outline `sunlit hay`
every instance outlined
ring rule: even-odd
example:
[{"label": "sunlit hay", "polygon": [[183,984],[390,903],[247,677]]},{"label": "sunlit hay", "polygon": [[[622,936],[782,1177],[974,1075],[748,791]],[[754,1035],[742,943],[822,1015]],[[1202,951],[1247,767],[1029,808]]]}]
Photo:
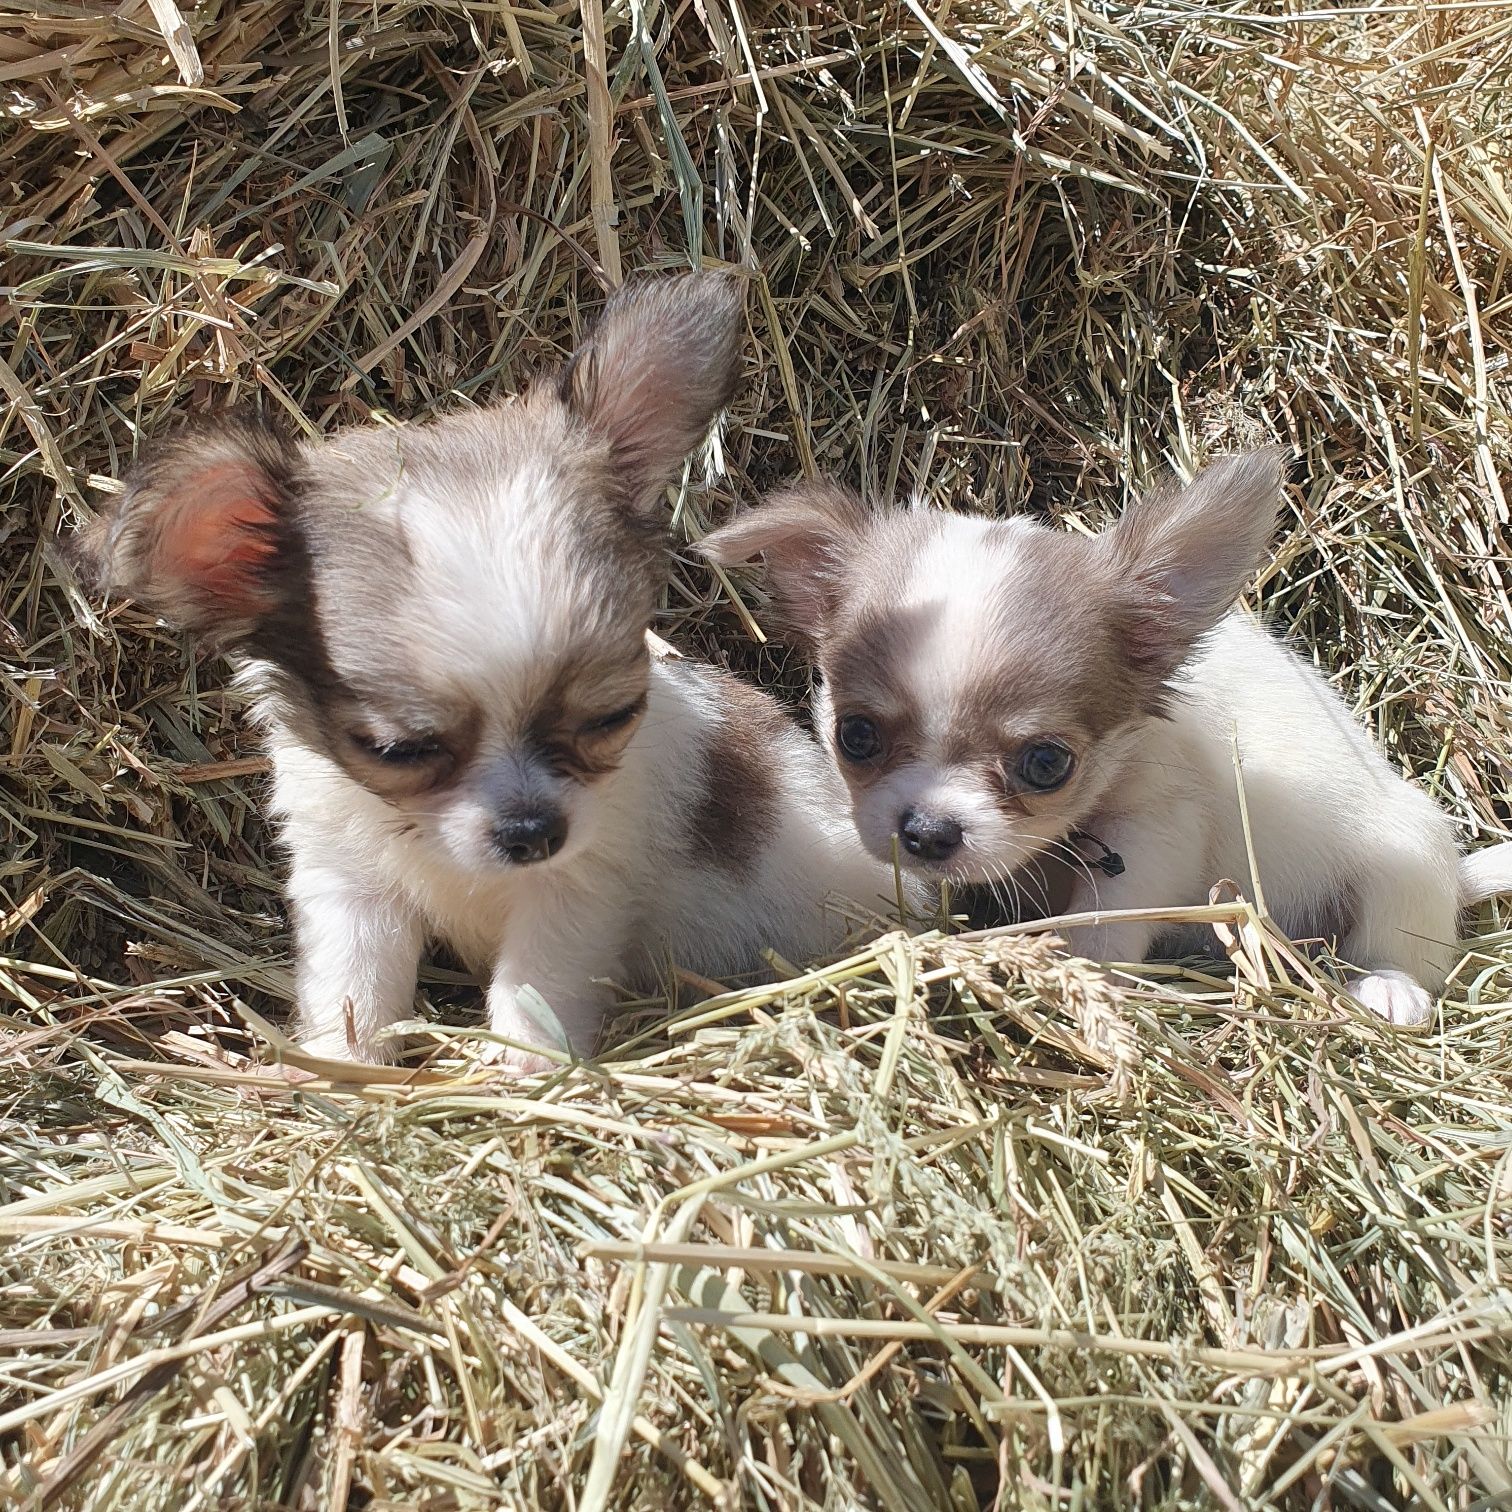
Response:
[{"label": "sunlit hay", "polygon": [[[6,268],[0,544],[0,988],[0,1502],[36,1508],[734,1508],[1491,1507],[1512,1499],[1512,1145],[1511,938],[1488,912],[1431,1031],[1408,1036],[1364,1019],[1243,900],[1213,904],[1235,959],[1106,977],[1031,937],[893,937],[806,977],[696,1006],[616,1058],[515,1085],[475,1074],[467,1039],[433,1033],[425,1066],[290,1090],[242,1005],[278,1033],[291,986],[277,853],[260,818],[264,765],[225,671],[130,605],[86,602],[68,583],[59,541],[178,412],[248,404],[312,432],[486,401],[563,357],[601,302],[605,277],[703,262],[749,275],[748,380],[713,449],[677,493],[680,541],[798,472],[830,471],[876,495],[1096,526],[1152,471],[1272,437],[1296,450],[1286,524],[1253,601],[1331,673],[1390,751],[1480,843],[1507,823],[1509,624],[1507,529],[1512,16],[1492,4],[1264,9],[1183,4],[603,6],[82,0],[0,15]],[[722,580],[684,554],[657,629],[799,700],[803,668],[776,640],[755,579]],[[476,993],[438,963],[425,994],[461,1023]]]}]

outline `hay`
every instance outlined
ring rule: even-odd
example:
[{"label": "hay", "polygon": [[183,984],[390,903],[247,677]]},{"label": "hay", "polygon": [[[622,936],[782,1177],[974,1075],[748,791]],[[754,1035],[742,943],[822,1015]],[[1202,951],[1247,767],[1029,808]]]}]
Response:
[{"label": "hay", "polygon": [[[253,401],[317,428],[480,400],[564,352],[600,298],[600,275],[699,260],[753,267],[751,373],[706,481],[695,474],[678,507],[685,538],[799,467],[970,508],[1095,520],[1155,463],[1267,434],[1296,447],[1303,485],[1258,602],[1317,652],[1393,752],[1481,839],[1507,823],[1507,513],[1512,19],[1498,3],[1279,8],[1152,3],[694,6],[34,0],[0,14],[6,261],[0,633],[6,762],[0,796],[0,1182],[0,1501],[32,1507],[780,1508],[1491,1507],[1512,1498],[1511,937],[1486,918],[1432,1033],[1413,1038],[1361,1021],[1243,903],[1220,904],[1238,969],[1154,967],[1116,988],[1038,939],[896,939],[786,986],[719,997],[604,1063],[501,1091],[443,1036],[427,1068],[294,1092],[249,1065],[290,984],[275,857],[257,817],[261,764],[220,668],[129,607],[102,621],[63,584],[57,541],[148,435],[181,407]],[[764,601],[687,559],[676,570],[662,630],[793,693],[801,670],[751,635]],[[431,996],[465,1004],[467,988],[437,968]]]}]

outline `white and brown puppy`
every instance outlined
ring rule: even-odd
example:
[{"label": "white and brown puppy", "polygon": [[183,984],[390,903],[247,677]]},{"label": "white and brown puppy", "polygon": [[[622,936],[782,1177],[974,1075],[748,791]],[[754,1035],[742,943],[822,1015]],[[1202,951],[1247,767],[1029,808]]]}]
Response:
[{"label": "white and brown puppy", "polygon": [[[1296,939],[1330,937],[1358,971],[1348,985],[1360,1001],[1393,1023],[1421,1023],[1455,961],[1460,908],[1512,887],[1512,844],[1460,859],[1448,816],[1393,768],[1318,674],[1234,605],[1273,531],[1282,494],[1282,453],[1275,449],[1219,459],[1185,488],[1170,487],[1139,500],[1113,527],[1090,539],[1020,519],[990,520],[920,509],[875,513],[833,485],[799,487],[708,537],[703,550],[724,565],[762,557],[778,612],[810,647],[821,681],[816,719],[849,786],[857,831],[876,857],[893,854],[930,879],[1042,889],[1048,865],[1072,863],[1071,913],[1201,905],[1219,880],[1258,881],[1273,918]],[[1155,953],[1211,948],[1211,933],[1172,938],[1147,921],[1112,919],[1072,933],[1073,947],[1100,961],[1138,962]],[[1245,806],[1253,840],[1255,878],[1245,837]]]},{"label": "white and brown puppy", "polygon": [[[646,634],[666,572],[665,489],[736,386],[743,326],[739,285],[728,276],[693,275],[643,282],[619,292],[568,367],[518,400],[417,425],[366,428],[297,446],[254,424],[203,425],[159,447],[83,545],[103,584],[226,646],[238,656],[268,732],[296,928],[298,1033],[305,1048],[323,1057],[369,1059],[384,1053],[381,1030],[412,1013],[422,940],[433,934],[488,974],[490,1027],[518,1044],[591,1051],[616,981],[647,985],[667,957],[708,977],[757,969],[764,946],[796,958],[822,952],[846,932],[830,894],[873,908],[895,888],[892,870],[864,853],[845,817],[845,791],[823,751],[768,698],[716,669],[649,654]],[[507,1058],[527,1068],[541,1059],[518,1050]]]}]

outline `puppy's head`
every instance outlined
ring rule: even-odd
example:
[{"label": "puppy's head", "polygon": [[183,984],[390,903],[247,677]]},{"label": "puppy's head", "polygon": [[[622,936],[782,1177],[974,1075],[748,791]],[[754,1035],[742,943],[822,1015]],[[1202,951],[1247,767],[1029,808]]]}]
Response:
[{"label": "puppy's head", "polygon": [[138,467],[119,501],[84,537],[79,552],[103,587],[128,595],[175,622],[241,653],[277,724],[392,805],[398,818],[469,868],[540,863],[591,845],[597,805],[643,713],[649,676],[645,633],[664,577],[663,490],[736,386],[742,325],[739,285],[726,276],[693,275],[633,284],[612,297],[598,325],[564,370],[519,400],[417,426],[364,428],[319,444],[292,444],[264,426],[226,421],[181,432]]},{"label": "puppy's head", "polygon": [[850,789],[856,823],[865,845],[882,860],[894,853],[918,872],[959,883],[994,883],[1061,844],[1112,796],[1151,723],[1167,711],[1179,669],[1240,594],[1273,528],[1281,496],[1282,452],[1273,449],[1219,459],[1185,488],[1166,488],[1141,499],[1109,530],[1089,539],[1020,520],[992,521],[930,511],[872,512],[832,484],[809,485],[789,492],[705,539],[704,553],[723,565],[763,558],[775,609],[788,631],[807,644],[822,679],[819,726]]}]

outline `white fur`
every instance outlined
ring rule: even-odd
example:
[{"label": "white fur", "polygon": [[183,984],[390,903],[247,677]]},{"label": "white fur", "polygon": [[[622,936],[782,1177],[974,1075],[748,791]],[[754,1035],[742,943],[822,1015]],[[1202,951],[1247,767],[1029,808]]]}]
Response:
[{"label": "white fur", "polygon": [[491,475],[481,470],[476,493],[432,497],[403,481],[364,509],[383,513],[401,533],[406,548],[408,575],[401,614],[423,624],[423,632],[405,635],[404,665],[408,699],[416,701],[416,727],[427,726],[427,700],[444,693],[460,694],[489,712],[478,750],[460,781],[415,805],[460,868],[486,873],[498,862],[490,834],[504,802],[528,789],[550,799],[570,821],[563,861],[594,848],[599,814],[594,792],[557,776],[522,752],[516,729],[534,694],[530,675],[552,666],[594,620],[599,584],[592,575],[572,570],[576,518],[564,498],[563,483],[548,459],[500,457]]},{"label": "white fur", "polygon": [[[1219,880],[1234,880],[1253,897],[1258,889],[1281,928],[1301,938],[1315,931],[1319,920],[1341,912],[1354,921],[1339,950],[1364,973],[1349,984],[1362,1003],[1397,1023],[1421,1023],[1433,1011],[1427,988],[1437,992],[1458,958],[1459,864],[1451,820],[1428,796],[1401,778],[1320,676],[1247,616],[1229,614],[1183,671],[1171,720],[1148,722],[1101,810],[1084,827],[1125,858],[1127,870],[1115,879],[1088,873],[1071,901],[1072,912],[1202,904]],[[1112,921],[1073,933],[1073,947],[1101,959],[1141,961],[1154,943],[1155,926],[1133,921]],[[1244,829],[1241,789],[1253,848],[1253,870]]]},{"label": "white fur", "polygon": [[[939,863],[912,862],[922,874],[959,883],[1007,883],[1033,902],[1044,893],[1043,857],[1068,854],[1070,832],[1082,830],[1124,858],[1125,871],[1114,878],[1081,864],[1067,912],[1109,914],[1205,904],[1214,885],[1229,879],[1263,901],[1278,924],[1296,939],[1317,939],[1335,921],[1346,925],[1338,950],[1356,969],[1345,984],[1363,1005],[1394,1024],[1421,1025],[1457,959],[1460,908],[1512,889],[1512,844],[1460,859],[1449,816],[1394,768],[1316,670],[1239,610],[1222,617],[1176,674],[1169,719],[1138,716],[1096,737],[1076,727],[1074,706],[1052,688],[1001,710],[1004,738],[1058,735],[1069,739],[1079,762],[1068,800],[1032,800],[1016,813],[979,748],[969,761],[950,756],[950,729],[983,674],[1056,656],[1058,625],[1032,613],[992,614],[982,606],[1032,600],[1034,573],[1043,570],[1043,527],[951,517],[887,591],[916,638],[893,686],[909,690],[910,709],[866,708],[883,719],[907,712],[914,741],[909,757],[852,791],[853,817],[863,841],[876,856],[889,856],[901,814],[913,806],[954,819],[964,832],[960,850]],[[1207,928],[1157,937],[1157,926],[1125,917],[1072,929],[1071,948],[1102,962],[1142,962],[1158,943],[1200,951],[1213,946]],[[847,690],[821,690],[817,718],[834,751],[833,723]],[[1195,515],[1205,499],[1191,490],[1171,506]]]},{"label": "white fur", "polygon": [[[1009,586],[1030,580],[1035,566],[1024,557],[1023,542],[1051,534],[1045,527],[1028,521],[952,517],[910,561],[901,581],[887,580],[888,600],[914,637],[892,686],[913,696],[909,709],[866,707],[868,716],[907,714],[914,733],[914,755],[852,795],[853,820],[866,847],[879,858],[890,857],[902,813],[911,808],[951,817],[963,830],[961,852],[940,865],[915,865],[928,876],[954,883],[987,883],[1038,892],[1041,879],[1019,871],[1023,864],[1063,838],[1067,827],[1056,810],[1007,815],[1001,803],[1001,787],[980,759],[965,763],[949,759],[958,711],[971,700],[982,671],[1054,651],[1054,627],[1031,618],[1016,627],[982,611]],[[1079,787],[1104,791],[1134,756],[1126,732],[1116,731],[1094,743],[1081,743]],[[1021,735],[1067,733],[1064,710],[1054,701],[1002,710],[1003,723]],[[816,701],[816,723],[835,757],[835,690],[821,685]]]},{"label": "white fur", "polygon": [[[438,936],[491,978],[488,997],[491,1028],[519,1043],[588,1053],[614,995],[605,981],[648,986],[667,957],[689,970],[715,977],[755,969],[765,946],[800,959],[837,947],[848,930],[834,899],[848,899],[870,912],[885,908],[894,888],[891,871],[865,854],[847,820],[844,787],[815,743],[794,726],[768,752],[779,791],[776,825],[748,874],[705,863],[691,854],[688,822],[705,753],[721,739],[718,681],[693,663],[654,660],[648,708],[617,769],[593,785],[594,838],[534,867],[472,864],[436,835],[400,829],[393,810],[323,757],[274,728],[275,802],[292,858],[290,893],[301,943],[298,988],[302,1045],[313,1054],[338,1060],[382,1054],[381,1030],[411,1015],[422,937]],[[526,1052],[509,1058],[526,1069],[545,1063]]]},{"label": "white fur", "polygon": [[411,426],[362,428],[322,442],[290,443],[270,427],[236,419],[182,433],[141,469],[85,544],[100,579],[236,653],[269,733],[298,941],[299,1036],[320,1056],[366,1058],[386,1049],[382,1031],[410,1014],[423,940],[437,935],[488,977],[491,1024],[518,1047],[592,1049],[615,981],[649,987],[667,957],[706,976],[754,970],[765,946],[798,957],[830,947],[846,930],[825,899],[834,890],[870,909],[892,895],[891,869],[867,858],[843,820],[842,786],[815,744],[730,680],[682,661],[653,660],[642,640],[666,577],[658,546],[665,489],[738,387],[744,322],[739,278],[693,273],[631,282],[616,291],[569,365],[518,398]]},{"label": "white fur", "polygon": [[1512,843],[1505,843],[1487,847],[1461,858],[1459,869],[1460,902],[1463,907],[1470,908],[1496,897],[1512,893]]}]

